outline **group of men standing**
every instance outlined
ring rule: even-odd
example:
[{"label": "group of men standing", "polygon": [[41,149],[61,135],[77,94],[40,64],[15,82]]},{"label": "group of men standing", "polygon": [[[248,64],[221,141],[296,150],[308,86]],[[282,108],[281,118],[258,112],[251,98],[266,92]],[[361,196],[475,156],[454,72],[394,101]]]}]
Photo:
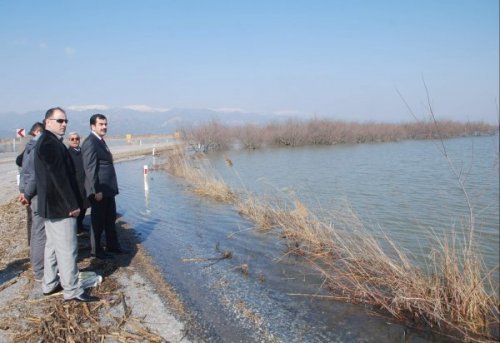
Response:
[{"label": "group of men standing", "polygon": [[[103,138],[107,132],[107,118],[101,114],[94,114],[90,119],[91,132],[80,147],[79,143],[80,137],[77,133],[70,133],[69,149],[63,142],[63,137],[66,132],[68,121],[65,111],[59,106],[46,111],[43,128],[41,122],[38,132],[31,130],[34,139],[28,144],[24,153],[20,181],[20,202],[31,207],[32,221],[30,237],[30,255],[35,278],[42,281],[42,288],[44,295],[50,295],[63,290],[64,299],[85,302],[96,300],[85,292],[78,278],[77,256],[78,254],[77,231],[81,226],[86,210],[90,202],[91,212],[91,256],[102,259],[110,257],[109,253],[126,253],[119,244],[115,227],[116,215],[115,196],[119,193],[112,155]],[[106,251],[101,245],[101,236],[104,231],[106,239]]]}]

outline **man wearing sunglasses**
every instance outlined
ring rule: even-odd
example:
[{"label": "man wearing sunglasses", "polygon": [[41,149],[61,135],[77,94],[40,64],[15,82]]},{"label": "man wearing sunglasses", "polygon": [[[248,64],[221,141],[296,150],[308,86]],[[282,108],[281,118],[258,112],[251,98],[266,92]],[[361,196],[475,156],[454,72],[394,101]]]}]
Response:
[{"label": "man wearing sunglasses", "polygon": [[[114,253],[121,254],[128,252],[121,248],[119,243],[115,226],[116,216],[116,207],[115,196],[119,193],[116,174],[113,162],[113,157],[109,149],[104,140],[104,137],[107,133],[108,122],[106,117],[102,114],[93,114],[90,119],[90,124],[91,132],[82,145],[82,149],[83,161],[86,175],[85,184],[86,193],[89,198],[91,206],[91,255],[96,258],[105,259],[112,257],[107,253]],[[106,242],[106,252],[101,245],[101,236],[104,231]]]},{"label": "man wearing sunglasses", "polygon": [[45,130],[41,135],[36,146],[34,165],[36,176],[36,188],[38,196],[38,213],[45,221],[46,240],[44,262],[44,276],[42,286],[44,295],[50,295],[63,290],[64,299],[85,302],[96,300],[96,298],[87,295],[78,280],[77,254],[78,250],[76,230],[76,219],[80,213],[80,206],[81,202],[79,194],[73,166],[67,149],[62,141],[68,122],[65,111],[58,107],[47,110],[45,117]]}]

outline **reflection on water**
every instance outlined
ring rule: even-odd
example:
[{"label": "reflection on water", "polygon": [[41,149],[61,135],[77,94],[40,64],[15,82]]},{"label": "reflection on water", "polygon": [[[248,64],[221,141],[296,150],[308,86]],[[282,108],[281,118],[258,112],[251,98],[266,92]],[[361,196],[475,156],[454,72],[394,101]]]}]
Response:
[{"label": "reflection on water", "polygon": [[[232,342],[268,341],[274,338],[282,342],[371,341],[400,342],[404,335],[408,341],[418,342],[437,339],[404,328],[377,316],[369,316],[362,306],[338,303],[321,299],[321,281],[313,271],[299,259],[283,255],[284,247],[279,237],[254,231],[251,223],[241,218],[232,206],[212,202],[193,195],[182,185],[182,181],[161,172],[150,172],[144,181],[143,165],[153,163],[149,159],[117,164],[121,193],[118,199],[119,210],[141,235],[144,244],[198,321],[207,340]],[[229,156],[234,164],[233,171],[224,166],[223,156],[211,156],[213,163],[227,181],[240,189],[243,183],[250,190],[260,192],[291,189],[311,208],[328,212],[339,207],[339,199],[347,199],[368,226],[380,225],[395,239],[416,254],[425,254],[423,231],[432,228],[436,230],[459,229],[467,219],[463,197],[446,163],[432,141],[319,148],[281,149],[253,152],[231,152]],[[494,159],[499,137],[449,140],[450,154],[460,165],[475,210],[477,231],[480,235],[480,246],[490,264],[498,262],[498,167]],[[224,251],[231,251],[233,258],[217,260]]]}]

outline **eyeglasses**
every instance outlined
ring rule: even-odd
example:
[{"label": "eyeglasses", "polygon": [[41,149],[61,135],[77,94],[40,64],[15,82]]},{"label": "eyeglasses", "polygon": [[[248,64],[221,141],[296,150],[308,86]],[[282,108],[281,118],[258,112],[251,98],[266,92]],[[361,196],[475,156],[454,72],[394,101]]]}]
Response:
[{"label": "eyeglasses", "polygon": [[59,119],[49,118],[49,120],[54,120],[58,123],[60,124],[65,123],[66,123],[67,125],[68,121],[67,119]]},{"label": "eyeglasses", "polygon": [[68,140],[72,141],[80,141],[80,138],[76,137],[73,137]]}]

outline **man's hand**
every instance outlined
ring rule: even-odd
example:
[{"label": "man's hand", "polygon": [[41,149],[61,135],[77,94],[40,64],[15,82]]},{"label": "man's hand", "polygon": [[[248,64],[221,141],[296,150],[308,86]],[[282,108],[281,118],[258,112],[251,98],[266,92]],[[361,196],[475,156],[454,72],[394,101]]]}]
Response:
[{"label": "man's hand", "polygon": [[31,202],[24,196],[24,193],[21,193],[18,198],[19,202],[23,205],[25,206],[29,206]]},{"label": "man's hand", "polygon": [[99,192],[95,194],[95,200],[97,201],[101,201],[103,198],[103,193],[101,192]]},{"label": "man's hand", "polygon": [[69,216],[72,217],[78,217],[80,213],[80,208],[73,210],[69,212]]}]

